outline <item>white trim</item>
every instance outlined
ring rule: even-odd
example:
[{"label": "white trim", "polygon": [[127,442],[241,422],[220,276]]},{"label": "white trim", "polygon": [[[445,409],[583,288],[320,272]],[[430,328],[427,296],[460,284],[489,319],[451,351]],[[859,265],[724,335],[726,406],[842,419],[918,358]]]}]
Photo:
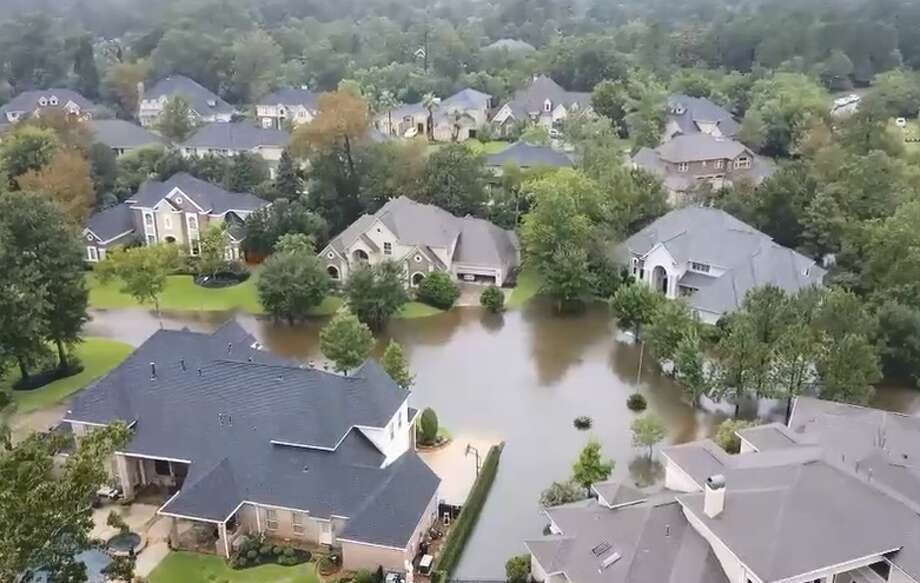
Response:
[{"label": "white trim", "polygon": [[157,514],[171,517],[178,518],[200,522],[206,522],[214,524],[224,524],[221,522],[216,520],[199,517],[192,516],[163,511],[161,506],[161,508],[157,510]]},{"label": "white trim", "polygon": [[[277,440],[270,440],[270,443],[274,445],[279,445],[299,448],[304,449],[318,450],[325,451],[335,451],[338,444],[336,444],[336,447],[327,447],[294,443]],[[341,439],[338,443],[341,443]],[[347,431],[346,434],[347,437]]]},{"label": "white trim", "polygon": [[[841,563],[837,563],[795,575],[782,579],[775,580],[775,583],[781,583],[809,576],[830,570],[834,570],[836,572],[828,574],[832,576],[840,573],[835,570],[841,569],[850,570],[866,567],[875,562],[875,559],[887,561],[884,555],[896,552],[903,549],[903,545],[889,550],[884,550],[878,553],[874,553],[860,557]],[[873,563],[859,564],[872,559]],[[851,564],[856,563],[856,565]]]},{"label": "white trim", "polygon": [[80,421],[72,419],[65,418],[60,421],[73,424],[88,425],[98,427],[105,427],[109,424],[103,423],[92,422],[86,421]]},{"label": "white trim", "polygon": [[366,542],[353,539],[347,539],[339,537],[335,537],[337,542],[344,542],[366,546],[369,546],[378,548],[382,548],[390,550],[395,550],[403,552],[406,552],[408,546],[408,542],[406,547],[398,547],[373,543]]},{"label": "white trim", "polygon": [[[97,244],[104,245],[135,232],[134,228],[119,234],[107,240],[99,240]],[[97,239],[99,239],[98,235],[89,230]]]},{"label": "white trim", "polygon": [[685,470],[671,458],[666,454],[664,450],[659,451],[659,455],[669,462],[685,476],[694,484],[699,488],[699,491],[703,491],[703,486]]},{"label": "white trim", "polygon": [[[172,198],[174,194],[179,193],[183,196],[188,200],[197,208],[203,213],[207,213],[210,209],[206,210],[199,205],[194,199],[185,192],[178,187],[174,187],[169,193],[163,197],[160,202],[164,199],[168,199]],[[175,204],[181,204],[180,202]]]},{"label": "white trim", "polygon": [[139,454],[117,451],[113,454],[129,457],[159,461],[165,461],[169,462],[191,464],[193,461],[184,459],[156,456],[143,454]]},{"label": "white trim", "polygon": [[756,446],[742,435],[741,435],[739,431],[735,431],[735,434],[743,444],[747,445],[754,453],[761,451]]}]

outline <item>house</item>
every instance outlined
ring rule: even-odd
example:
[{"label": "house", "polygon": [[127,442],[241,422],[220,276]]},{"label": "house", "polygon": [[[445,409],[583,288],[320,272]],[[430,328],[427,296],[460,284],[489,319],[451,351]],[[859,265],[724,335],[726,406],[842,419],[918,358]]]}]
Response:
[{"label": "house", "polygon": [[377,569],[406,571],[428,529],[438,519],[438,478],[416,454],[414,439],[417,410],[409,406],[409,392],[399,387],[373,360],[343,376],[303,366],[271,354],[235,322],[229,322],[211,334],[159,329],[126,360],[75,397],[65,417],[77,440],[95,427],[123,421],[133,430],[129,442],[112,456],[112,474],[128,502],[139,495],[160,497],[158,515],[171,518],[170,546],[185,549],[189,538],[228,558],[241,536],[259,533],[279,542],[302,546],[322,546],[341,555],[344,569]]},{"label": "house", "polygon": [[[710,439],[666,448],[660,454],[665,467],[665,490],[636,503],[633,495],[616,506],[601,491],[596,502],[582,503],[591,513],[572,505],[548,510],[553,535],[529,543],[536,580],[582,583],[606,574],[603,581],[696,583],[920,583],[920,453],[920,420],[914,417],[799,396],[787,424],[778,423],[741,430],[742,453],[730,456]],[[641,515],[649,503],[663,519],[650,525]],[[588,552],[598,548],[600,558]]]},{"label": "house", "polygon": [[305,88],[282,88],[267,95],[259,100],[256,106],[256,117],[259,123],[263,128],[280,129],[287,129],[288,124],[297,125],[311,122],[317,112],[317,105],[316,94]]},{"label": "house", "polygon": [[492,119],[492,123],[502,135],[510,135],[516,123],[536,123],[550,130],[570,115],[581,114],[591,111],[591,94],[586,92],[571,92],[564,89],[549,77],[540,75],[534,78],[529,86],[516,92],[510,101],[501,106]]},{"label": "house", "polygon": [[741,143],[734,140],[702,133],[677,135],[654,149],[643,147],[631,159],[631,167],[645,170],[661,178],[672,197],[675,201],[703,184],[718,188],[745,180],[757,186],[771,174],[772,168],[768,161],[756,155]]},{"label": "house", "polygon": [[208,124],[200,128],[181,146],[183,154],[187,156],[203,156],[207,154],[230,156],[245,153],[258,155],[268,163],[272,178],[281,156],[289,141],[290,135],[286,130],[260,127],[248,121],[225,123],[216,122]]},{"label": "house", "polygon": [[[487,123],[492,101],[492,96],[468,87],[437,103],[431,110],[432,136],[435,142],[460,142],[477,138],[478,131]],[[377,116],[374,121],[375,128],[387,135],[409,138],[427,135],[426,129],[429,122],[429,112],[422,102],[401,106]]]},{"label": "house", "polygon": [[649,285],[671,299],[683,298],[704,323],[715,323],[723,315],[740,307],[747,292],[756,287],[772,285],[791,293],[810,286],[820,286],[826,272],[810,258],[776,243],[768,236],[719,209],[700,207],[686,207],[671,211],[619,244],[614,251],[615,258],[628,268],[636,279]]},{"label": "house", "polygon": [[16,96],[8,103],[0,108],[0,119],[6,123],[13,123],[34,115],[39,116],[41,111],[50,109],[61,110],[80,119],[90,119],[99,112],[99,107],[76,91],[60,88],[49,88],[51,89],[26,91]]},{"label": "house", "polygon": [[506,51],[513,55],[528,54],[536,51],[536,48],[532,45],[524,40],[504,38],[495,41],[492,43],[482,48],[482,51]]},{"label": "house", "polygon": [[144,128],[128,121],[115,119],[100,119],[98,120],[90,120],[87,125],[92,133],[95,141],[111,148],[117,156],[121,156],[131,151],[144,148],[165,146],[164,138],[151,132]]},{"label": "house", "polygon": [[685,95],[672,95],[668,100],[668,113],[662,141],[667,141],[679,135],[705,134],[716,137],[734,138],[738,133],[740,126],[729,111],[705,98],[692,97]]},{"label": "house", "polygon": [[233,107],[213,92],[191,79],[181,75],[172,75],[160,80],[150,88],[141,92],[142,97],[139,104],[138,119],[145,128],[156,124],[159,117],[168,101],[177,96],[185,99],[189,104],[194,121],[202,123],[221,122],[229,122],[237,112]]},{"label": "house", "polygon": [[567,154],[547,146],[541,146],[520,141],[508,146],[498,153],[486,156],[486,166],[496,173],[500,173],[504,166],[510,164],[522,169],[528,169],[540,167],[553,168],[573,167],[574,163]]},{"label": "house", "polygon": [[461,218],[435,206],[416,202],[406,197],[402,196],[388,202],[373,215],[364,215],[328,243],[318,256],[325,262],[327,271],[332,279],[345,280],[353,270],[387,260],[395,261],[404,266],[408,285],[416,288],[430,272],[444,272],[464,281],[502,285],[520,262],[519,246],[515,233],[500,228],[488,221],[468,216]]},{"label": "house", "polygon": [[248,215],[270,203],[250,194],[228,192],[218,186],[193,177],[185,173],[178,173],[165,182],[149,180],[142,184],[138,192],[122,203],[96,213],[90,217],[82,233],[85,240],[87,262],[96,262],[104,259],[107,250],[139,240],[148,245],[159,243],[173,243],[179,245],[191,255],[198,256],[200,236],[212,225],[227,224],[230,243],[227,250],[227,259],[237,259],[240,255],[240,244],[243,238],[242,225]]}]

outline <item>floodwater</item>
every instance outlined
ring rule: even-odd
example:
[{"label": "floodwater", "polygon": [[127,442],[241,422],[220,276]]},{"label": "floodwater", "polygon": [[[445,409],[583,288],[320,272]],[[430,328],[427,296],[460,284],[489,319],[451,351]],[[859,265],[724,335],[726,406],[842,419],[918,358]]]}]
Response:
[{"label": "floodwater", "polygon": [[[429,318],[393,321],[378,342],[378,355],[391,336],[403,345],[416,380],[411,403],[416,407],[433,407],[457,443],[506,443],[495,484],[455,575],[458,579],[504,580],[504,563],[510,556],[524,552],[523,540],[540,536],[546,522],[538,507],[539,493],[553,481],[568,479],[575,457],[589,438],[600,440],[604,455],[616,461],[613,477],[642,485],[661,484],[663,467],[647,458],[646,450],[632,447],[629,425],[635,416],[625,405],[628,394],[636,391],[640,348],[622,340],[603,305],[591,306],[577,315],[559,316],[537,299],[525,309],[498,316],[489,315],[476,308],[460,308]],[[648,399],[649,410],[661,418],[668,429],[667,445],[703,438],[733,409],[709,403],[695,410],[682,400],[680,390],[668,378],[658,375],[646,359],[637,389]],[[138,344],[159,327],[212,331],[232,314],[164,314],[160,319],[146,311],[95,312],[86,333]],[[241,314],[237,320],[273,352],[323,366],[317,338],[322,319],[292,327]],[[878,406],[912,413],[920,412],[920,393],[905,390],[881,389]],[[751,413],[767,419],[783,418],[784,403],[750,404]],[[574,417],[589,415],[594,423],[588,432],[573,428]]]}]

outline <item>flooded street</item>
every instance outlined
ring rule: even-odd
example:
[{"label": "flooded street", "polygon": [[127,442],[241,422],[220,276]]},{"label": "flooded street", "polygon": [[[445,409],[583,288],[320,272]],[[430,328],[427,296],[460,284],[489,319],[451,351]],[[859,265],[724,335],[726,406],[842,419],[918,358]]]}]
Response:
[{"label": "flooded street", "polygon": [[[632,447],[629,426],[635,415],[626,408],[627,395],[635,391],[639,348],[616,340],[617,332],[603,305],[593,306],[577,316],[557,316],[537,300],[522,311],[514,311],[498,317],[488,315],[476,308],[462,308],[429,318],[393,321],[376,347],[379,353],[390,336],[403,344],[416,380],[411,403],[416,407],[434,407],[442,423],[460,445],[506,442],[499,473],[476,530],[468,545],[455,576],[460,579],[504,579],[504,563],[511,555],[524,553],[523,539],[540,536],[545,523],[538,507],[538,494],[554,480],[565,480],[580,449],[592,435],[602,443],[604,454],[616,461],[614,477],[643,485],[663,479],[662,467],[648,460],[644,451]],[[646,361],[638,390],[648,399],[649,409],[663,419],[668,429],[668,444],[703,438],[725,414],[693,409],[682,401],[680,390],[668,379],[657,375]],[[210,330],[222,323],[230,314],[164,314],[161,320],[144,311],[99,312],[87,327],[87,335],[112,337],[137,345],[159,327]],[[318,339],[321,320],[291,327],[241,314],[237,320],[275,353],[321,364]],[[907,412],[920,412],[919,393],[893,389],[881,392],[878,405]],[[591,416],[594,426],[587,432],[572,427],[575,416]],[[784,404],[761,405],[760,415],[782,414]],[[470,471],[474,471],[474,458],[469,457]]]}]

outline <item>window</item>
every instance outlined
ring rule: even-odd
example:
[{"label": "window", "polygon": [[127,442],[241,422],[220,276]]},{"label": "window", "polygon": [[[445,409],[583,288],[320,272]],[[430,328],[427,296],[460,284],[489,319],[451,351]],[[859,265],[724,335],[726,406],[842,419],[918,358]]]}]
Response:
[{"label": "window", "polygon": [[723,159],[719,159],[715,161],[715,168],[719,169],[723,169],[725,161]]},{"label": "window", "polygon": [[292,512],[292,531],[297,535],[303,535],[305,531],[304,526],[304,515],[299,512]]},{"label": "window", "polygon": [[198,228],[198,220],[197,216],[193,215],[188,215],[188,226],[190,230],[197,230]]},{"label": "window", "polygon": [[389,432],[390,440],[393,440],[395,437],[395,425],[396,424],[392,423],[388,425],[389,429]]},{"label": "window", "polygon": [[172,217],[168,215],[164,215],[164,228],[167,229],[172,229]]},{"label": "window", "polygon": [[193,256],[198,256],[200,252],[199,239],[192,239],[190,242],[190,254]]},{"label": "window", "polygon": [[743,156],[735,159],[735,169],[746,169],[750,168],[751,164],[751,160],[747,156]]},{"label": "window", "polygon": [[702,160],[701,162],[701,166],[704,168],[708,167],[707,166],[707,162],[706,160]]},{"label": "window", "polygon": [[334,253],[331,251],[327,253],[327,258],[332,259],[334,258]]},{"label": "window", "polygon": [[98,249],[94,246],[87,246],[87,259],[92,262],[98,261]]},{"label": "window", "polygon": [[59,102],[57,97],[56,96],[52,96],[49,100],[49,104],[53,106],[59,105],[58,104]]},{"label": "window", "polygon": [[144,213],[144,217],[145,225],[150,226],[154,225],[154,218],[152,213]]},{"label": "window", "polygon": [[42,106],[46,106],[48,105],[48,101],[47,98],[43,97],[40,97],[39,100],[39,105]]},{"label": "window", "polygon": [[155,473],[160,476],[171,476],[170,465],[169,461],[161,460],[155,460],[154,465]]},{"label": "window", "polygon": [[266,526],[268,530],[273,531],[278,529],[279,525],[278,520],[277,513],[274,509],[266,508],[265,510]]},{"label": "window", "polygon": [[392,243],[388,242],[384,242],[383,246],[384,254],[387,255],[392,255]]},{"label": "window", "polygon": [[881,561],[870,565],[870,569],[880,576],[883,580],[888,581],[890,576],[891,567],[889,563],[885,561]]},{"label": "window", "polygon": [[402,410],[401,410],[398,415],[398,428],[401,429],[403,425],[403,414]]},{"label": "window", "polygon": [[551,100],[547,99],[544,103],[544,112],[548,112],[547,113],[552,111],[552,104]]},{"label": "window", "polygon": [[154,245],[156,242],[156,236],[152,234],[147,234],[146,238],[148,246],[149,245]]},{"label": "window", "polygon": [[678,168],[679,172],[688,172],[689,168],[689,164],[685,162],[678,164]]},{"label": "window", "polygon": [[417,263],[421,263],[422,259],[421,255],[417,255],[414,257],[414,261]]},{"label": "window", "polygon": [[174,200],[175,200],[175,203],[181,205],[183,202],[183,200],[181,196],[176,196]]},{"label": "window", "polygon": [[705,273],[709,273],[711,268],[710,265],[691,261],[690,264],[690,269],[698,272]]}]

